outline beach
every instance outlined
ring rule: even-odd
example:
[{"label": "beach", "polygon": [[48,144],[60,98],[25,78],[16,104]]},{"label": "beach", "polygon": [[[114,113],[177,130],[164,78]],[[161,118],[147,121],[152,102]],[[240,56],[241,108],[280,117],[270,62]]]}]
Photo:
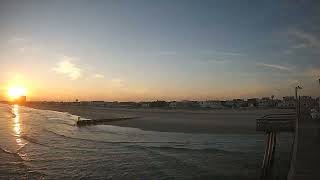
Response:
[{"label": "beach", "polygon": [[256,124],[255,119],[271,113],[285,113],[291,110],[277,109],[256,109],[236,110],[232,109],[218,110],[195,110],[173,109],[154,109],[150,108],[146,109],[112,108],[88,106],[63,105],[51,104],[42,104],[30,103],[26,105],[33,108],[63,112],[67,112],[74,115],[89,119],[105,119],[134,117],[131,119],[109,122],[106,124],[124,127],[131,127],[146,130],[165,132],[203,133],[231,133],[240,134],[244,133],[253,134],[257,133],[256,130]]}]

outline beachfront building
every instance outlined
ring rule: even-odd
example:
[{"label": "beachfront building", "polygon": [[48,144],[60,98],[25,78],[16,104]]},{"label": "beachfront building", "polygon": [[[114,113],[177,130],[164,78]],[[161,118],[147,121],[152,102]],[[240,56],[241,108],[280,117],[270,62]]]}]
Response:
[{"label": "beachfront building", "polygon": [[261,108],[269,108],[274,106],[274,102],[271,98],[267,97],[265,97],[261,98],[258,102],[258,107]]},{"label": "beachfront building", "polygon": [[149,108],[150,107],[150,103],[146,102],[141,102],[139,103],[142,108]]},{"label": "beachfront building", "polygon": [[224,107],[221,102],[222,101],[200,101],[199,104],[201,108],[206,108],[219,109],[223,109]]},{"label": "beachfront building", "polygon": [[301,96],[300,99],[300,103],[301,107],[306,108],[312,108],[316,107],[317,103],[315,98],[314,100],[311,96]]},{"label": "beachfront building", "polygon": [[258,98],[249,98],[251,99],[247,99],[248,107],[257,107],[258,105]]},{"label": "beachfront building", "polygon": [[234,99],[232,100],[233,102],[233,108],[247,107],[248,106],[247,102],[243,99]]},{"label": "beachfront building", "polygon": [[222,105],[228,108],[233,108],[234,105],[234,101],[230,100],[225,100],[227,101],[224,101],[223,100]]},{"label": "beachfront building", "polygon": [[97,106],[101,107],[105,105],[105,102],[103,101],[91,101],[90,104],[92,106]]},{"label": "beachfront building", "polygon": [[287,96],[283,97],[283,100],[277,104],[278,109],[279,108],[290,109],[296,108],[295,107],[296,102],[294,97],[292,96]]},{"label": "beachfront building", "polygon": [[198,102],[196,101],[183,100],[178,102],[177,103],[177,108],[198,108],[200,107]]},{"label": "beachfront building", "polygon": [[149,103],[149,106],[152,107],[159,108],[168,107],[168,103],[166,101],[156,100],[158,101],[153,101]]},{"label": "beachfront building", "polygon": [[172,108],[177,108],[178,104],[178,102],[174,101],[173,101],[169,103],[169,107]]}]

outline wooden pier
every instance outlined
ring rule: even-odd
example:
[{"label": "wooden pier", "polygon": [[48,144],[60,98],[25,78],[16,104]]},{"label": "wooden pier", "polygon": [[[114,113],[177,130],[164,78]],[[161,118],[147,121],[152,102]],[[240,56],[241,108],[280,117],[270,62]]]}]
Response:
[{"label": "wooden pier", "polygon": [[276,144],[277,134],[281,132],[294,132],[295,129],[296,115],[295,113],[283,113],[281,114],[270,114],[257,119],[256,122],[256,130],[258,131],[262,131],[266,133],[266,143],[264,156],[262,164],[261,171],[260,179],[262,180],[271,179],[272,175],[272,170],[276,148]]},{"label": "wooden pier", "polygon": [[297,120],[297,125],[295,136],[295,142],[293,152],[293,157],[292,157],[290,170],[288,176],[288,180],[316,180],[320,179],[320,120],[316,120],[311,118],[310,114],[305,112],[306,113],[301,113],[301,117]]}]

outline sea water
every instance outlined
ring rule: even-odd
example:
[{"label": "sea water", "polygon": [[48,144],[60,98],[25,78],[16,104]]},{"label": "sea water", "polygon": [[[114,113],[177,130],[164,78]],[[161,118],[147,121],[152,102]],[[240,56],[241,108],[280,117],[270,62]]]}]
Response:
[{"label": "sea water", "polygon": [[[80,127],[76,127],[77,116],[66,113],[44,110],[40,110],[14,105],[8,105],[0,104],[0,179],[225,179],[257,179],[263,158],[265,135],[260,133],[254,134],[206,134],[147,131],[135,128],[100,125]],[[276,166],[280,177],[285,178],[289,163],[292,140],[292,134],[281,134],[277,146]]]}]

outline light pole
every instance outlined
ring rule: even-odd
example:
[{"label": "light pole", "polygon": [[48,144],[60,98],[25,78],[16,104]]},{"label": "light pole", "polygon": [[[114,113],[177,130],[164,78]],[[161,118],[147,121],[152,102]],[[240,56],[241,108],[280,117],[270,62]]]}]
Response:
[{"label": "light pole", "polygon": [[302,89],[302,87],[300,86],[296,86],[295,89],[295,93],[296,105],[296,109],[297,117],[300,117],[300,103],[298,99],[298,89]]},{"label": "light pole", "polygon": [[302,87],[300,86],[296,86],[295,89],[295,98],[298,103],[298,89],[302,89]]}]

